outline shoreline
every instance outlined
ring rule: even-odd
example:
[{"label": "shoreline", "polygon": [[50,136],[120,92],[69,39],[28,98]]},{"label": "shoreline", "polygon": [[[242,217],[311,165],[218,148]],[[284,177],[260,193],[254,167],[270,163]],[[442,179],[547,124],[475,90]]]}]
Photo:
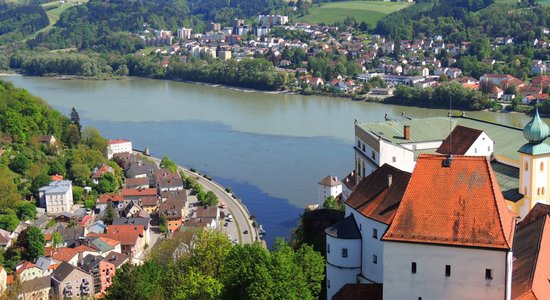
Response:
[{"label": "shoreline", "polygon": [[[154,78],[134,76],[120,76],[98,77],[87,77],[75,75],[36,76],[23,74],[15,71],[11,73],[4,71],[0,73],[0,77],[15,76],[46,78],[57,80],[76,80],[112,81],[141,79],[149,79],[165,81],[179,82],[204,86],[215,88],[226,89],[239,92],[250,93],[258,93],[276,95],[289,95],[312,96],[335,98],[348,99],[355,102],[378,103],[392,105],[408,106],[423,109],[443,109],[445,108],[433,107],[427,107],[412,105],[407,105],[396,103],[387,102],[377,97],[370,97],[368,96],[362,99],[354,99],[352,94],[338,94],[318,93],[306,94],[297,92],[293,92],[287,89],[285,90],[270,91],[241,87],[237,87],[223,84],[219,84],[187,80],[179,80],[159,78]],[[485,111],[499,113],[515,113],[524,115],[528,115],[530,114],[514,111],[509,111],[504,109],[504,108],[496,111],[492,111],[489,109],[479,110],[479,112]],[[476,110],[458,109],[461,111],[472,111],[476,112]]]}]

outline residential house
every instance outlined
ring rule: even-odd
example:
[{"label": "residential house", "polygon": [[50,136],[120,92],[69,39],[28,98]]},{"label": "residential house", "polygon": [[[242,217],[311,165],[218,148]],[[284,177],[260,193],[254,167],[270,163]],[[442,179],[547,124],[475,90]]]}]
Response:
[{"label": "residential house", "polygon": [[166,169],[160,169],[153,172],[153,179],[154,185],[158,188],[160,192],[167,191],[176,191],[184,189],[183,181],[181,177],[178,172],[172,172]]},{"label": "residential house", "polygon": [[56,260],[51,257],[41,256],[39,256],[36,261],[35,264],[37,266],[41,269],[44,276],[48,276],[60,265],[61,261]]},{"label": "residential house", "polygon": [[49,146],[54,146],[57,142],[56,138],[52,135],[43,135],[39,137],[39,142],[43,144],[45,144]]},{"label": "residential house", "polygon": [[157,196],[157,189],[155,188],[147,188],[145,189],[122,189],[122,190],[121,194],[125,201],[128,201],[128,204],[131,200],[135,200],[139,201],[142,197],[152,197]]},{"label": "residential house", "polygon": [[4,248],[4,249],[8,248],[11,244],[12,233],[9,232],[3,229],[0,229],[0,247]]},{"label": "residential house", "polygon": [[145,239],[145,243],[149,244],[150,242],[150,237],[151,233],[150,226],[150,218],[145,218],[138,217],[134,218],[115,218],[111,226],[115,225],[126,226],[134,226],[136,225],[143,226],[143,234]]},{"label": "residential house", "polygon": [[96,205],[96,208],[101,212],[102,212],[106,209],[108,205],[110,205],[114,208],[120,210],[124,208],[124,198],[122,194],[108,193],[104,194],[101,194]]},{"label": "residential house", "polygon": [[181,227],[184,214],[184,210],[185,204],[183,201],[176,199],[171,199],[165,201],[160,204],[159,211],[159,218],[164,218],[166,221],[166,225],[169,233],[173,233]]},{"label": "residential house", "polygon": [[34,279],[22,282],[21,286],[21,290],[19,295],[18,300],[50,300],[51,282],[52,281],[51,276],[47,275],[49,276],[38,277]]},{"label": "residential house", "polygon": [[91,178],[95,185],[99,183],[99,179],[104,175],[108,173],[115,174],[115,172],[113,168],[105,164],[102,164],[101,166],[94,168],[94,170],[92,172]]},{"label": "residential house", "polygon": [[136,217],[140,215],[143,215],[144,212],[140,205],[138,200],[130,200],[128,203],[120,213],[122,217],[127,218]]},{"label": "residential house", "polygon": [[64,212],[69,212],[72,210],[73,202],[72,185],[71,181],[65,180],[60,181],[55,181],[51,182],[48,186],[41,187],[39,190],[39,196],[41,207],[46,208],[46,212],[50,214],[58,214]]},{"label": "residential house", "polygon": [[181,190],[183,191],[160,192],[161,202],[164,202],[168,200],[173,201],[182,202],[183,204],[183,215],[184,217],[188,215],[189,214],[188,207],[189,206],[188,199],[188,192],[185,190]]},{"label": "residential house", "polygon": [[143,163],[142,161],[139,161],[135,162],[131,162],[129,167],[126,169],[126,177],[129,178],[146,178],[152,174],[152,172],[158,169],[158,166],[155,164]]},{"label": "residential house", "polygon": [[108,226],[106,234],[89,234],[88,237],[105,237],[114,240],[120,241],[121,252],[129,256],[134,258],[138,258],[142,253],[145,245],[144,234],[144,227],[138,225],[132,226],[116,225]]},{"label": "residential house", "polygon": [[139,206],[146,212],[149,214],[153,214],[154,213],[158,210],[159,204],[159,198],[157,197],[142,197],[139,202]]},{"label": "residential house", "polygon": [[106,256],[106,258],[110,263],[114,264],[117,269],[119,268],[126,263],[130,261],[130,257],[127,255],[122,253],[114,252],[115,251],[111,252]]},{"label": "residential house", "polygon": [[81,269],[74,266],[68,263],[64,262],[54,270],[51,276],[51,284],[54,295],[60,299],[80,298],[89,297],[95,294],[93,284],[93,279],[91,275]]},{"label": "residential house", "polygon": [[209,223],[208,227],[212,228],[216,228],[218,225],[218,221],[220,217],[220,214],[219,207],[215,206],[211,206],[209,207],[197,207],[196,210],[195,214],[195,218],[199,219],[203,222]]},{"label": "residential house", "polygon": [[336,176],[326,176],[318,183],[319,187],[319,199],[320,203],[323,203],[326,198],[330,196],[337,198],[342,192],[342,182],[339,181]]},{"label": "residential house", "polygon": [[105,258],[101,256],[97,255],[87,255],[83,260],[81,264],[82,270],[88,273],[92,276],[93,280],[93,284],[96,297],[100,297],[104,295],[107,288],[111,286],[113,282],[114,277],[116,273],[116,268],[114,264],[110,262]]},{"label": "residential house", "polygon": [[99,220],[87,227],[87,231],[90,233],[104,233],[106,229],[106,226],[102,220]]},{"label": "residential house", "polygon": [[126,178],[124,187],[130,189],[144,189],[149,188],[149,179],[146,177],[141,177],[137,178]]},{"label": "residential house", "polygon": [[107,152],[107,158],[109,159],[113,158],[113,155],[119,153],[132,153],[133,149],[132,146],[132,142],[127,140],[121,139],[116,139],[114,140],[110,140],[108,141]]},{"label": "residential house", "polygon": [[40,277],[44,276],[43,270],[36,265],[28,261],[24,260],[16,265],[15,268],[15,272],[22,282],[27,281]]}]

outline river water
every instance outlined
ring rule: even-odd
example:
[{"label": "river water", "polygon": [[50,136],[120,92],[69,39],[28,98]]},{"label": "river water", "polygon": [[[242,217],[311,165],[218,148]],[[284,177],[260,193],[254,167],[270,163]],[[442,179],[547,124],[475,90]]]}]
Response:
[{"label": "river water", "polygon": [[[402,112],[412,117],[446,116],[447,110],[425,109],[354,101],[339,98],[248,92],[188,83],[134,78],[114,81],[61,80],[16,76],[0,77],[45,99],[51,106],[68,115],[73,106],[79,111],[82,125],[97,127],[106,138],[124,138],[132,140],[134,148],[143,149],[148,146],[153,156],[169,156],[179,164],[202,171],[233,190],[268,232],[266,239],[270,245],[277,236],[288,237],[305,205],[318,202],[318,181],[327,175],[345,176],[353,167],[354,119],[364,122],[384,121],[384,114],[397,117]],[[529,118],[523,115],[510,113],[468,112],[470,116],[521,127]]]}]

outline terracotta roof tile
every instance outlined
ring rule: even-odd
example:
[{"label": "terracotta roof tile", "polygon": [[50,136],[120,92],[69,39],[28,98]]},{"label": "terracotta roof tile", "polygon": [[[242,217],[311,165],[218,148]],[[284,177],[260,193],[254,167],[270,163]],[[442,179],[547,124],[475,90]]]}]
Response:
[{"label": "terracotta roof tile", "polygon": [[511,249],[515,222],[513,213],[508,210],[504,199],[488,160],[484,157],[454,156],[449,166],[445,168],[444,163],[446,156],[421,154],[418,160],[400,205],[393,221],[383,239],[389,241],[395,241],[489,248],[498,249]]},{"label": "terracotta roof tile", "polygon": [[155,188],[147,188],[145,189],[123,189],[122,192],[122,196],[125,197],[132,197],[149,196],[153,196],[157,195],[157,189]]},{"label": "terracotta roof tile", "polygon": [[532,299],[546,299],[550,293],[550,285],[549,281],[550,275],[550,217],[547,215],[543,215],[536,220],[518,229],[515,234],[513,252],[515,259],[513,264],[512,279],[512,299],[519,299],[523,300]]},{"label": "terracotta roof tile", "polygon": [[452,130],[450,135],[444,140],[436,152],[442,154],[465,155],[472,145],[483,132],[484,131],[458,125]]},{"label": "terracotta roof tile", "polygon": [[120,194],[103,194],[99,196],[98,203],[102,203],[103,204],[109,202],[109,201],[114,202],[123,202],[124,200],[122,195]]},{"label": "terracotta roof tile", "polygon": [[541,217],[545,215],[550,215],[550,205],[548,205],[540,203],[536,203],[535,205],[517,226],[515,230],[518,230],[526,226],[535,221]]},{"label": "terracotta roof tile", "polygon": [[64,247],[58,249],[51,254],[51,257],[56,260],[64,262],[68,262],[72,259],[77,255],[78,255],[79,251],[73,248],[70,248]]},{"label": "terracotta roof tile", "polygon": [[[366,217],[386,224],[391,224],[411,176],[411,174],[400,170],[388,164],[385,164],[366,177],[364,177],[346,201],[347,205],[356,210]],[[391,176],[391,185],[388,185],[390,174]]]}]

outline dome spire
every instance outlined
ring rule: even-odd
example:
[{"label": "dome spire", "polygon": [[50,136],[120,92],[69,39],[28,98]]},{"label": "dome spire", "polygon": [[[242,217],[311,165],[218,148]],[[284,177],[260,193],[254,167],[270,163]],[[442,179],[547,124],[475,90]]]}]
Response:
[{"label": "dome spire", "polygon": [[543,142],[548,136],[550,132],[550,128],[548,126],[540,117],[538,110],[538,100],[535,105],[535,114],[533,118],[526,124],[523,130],[524,137],[532,144],[539,144]]}]

